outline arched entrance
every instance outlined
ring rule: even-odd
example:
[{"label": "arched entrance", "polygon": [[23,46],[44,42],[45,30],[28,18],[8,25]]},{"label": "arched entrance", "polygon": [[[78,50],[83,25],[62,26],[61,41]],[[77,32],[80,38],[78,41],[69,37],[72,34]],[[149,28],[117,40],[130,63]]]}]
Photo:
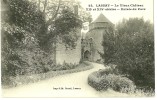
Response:
[{"label": "arched entrance", "polygon": [[89,61],[90,59],[91,54],[87,49],[84,53],[84,60],[85,60]]}]

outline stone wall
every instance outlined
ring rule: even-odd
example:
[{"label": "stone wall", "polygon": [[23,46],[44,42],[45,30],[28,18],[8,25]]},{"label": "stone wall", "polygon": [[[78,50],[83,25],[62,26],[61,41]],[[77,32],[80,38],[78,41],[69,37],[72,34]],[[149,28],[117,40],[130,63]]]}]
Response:
[{"label": "stone wall", "polygon": [[72,63],[75,64],[73,63],[78,64],[80,62],[81,56],[81,42],[80,38],[77,42],[77,45],[75,49],[66,49],[64,44],[58,44],[56,51],[56,63],[59,64],[63,64],[64,62],[68,63]]},{"label": "stone wall", "polygon": [[78,33],[77,34],[79,38],[77,42],[76,48],[74,49],[73,49],[68,48],[67,50],[64,44],[58,44],[60,43],[57,44],[56,53],[56,63],[59,64],[63,64],[64,62],[69,63],[75,64],[79,64],[81,57],[81,29],[78,29]]},{"label": "stone wall", "polygon": [[100,29],[95,29],[88,32],[86,36],[86,39],[92,38],[93,40],[93,45],[92,52],[93,60],[96,61],[100,59],[101,59],[100,54],[99,55],[98,51],[103,53],[102,40],[103,42],[103,34],[105,34],[105,29],[103,28],[98,28]]},{"label": "stone wall", "polygon": [[107,23],[91,23],[89,27],[89,31],[90,30],[97,28],[106,28],[110,25]]}]

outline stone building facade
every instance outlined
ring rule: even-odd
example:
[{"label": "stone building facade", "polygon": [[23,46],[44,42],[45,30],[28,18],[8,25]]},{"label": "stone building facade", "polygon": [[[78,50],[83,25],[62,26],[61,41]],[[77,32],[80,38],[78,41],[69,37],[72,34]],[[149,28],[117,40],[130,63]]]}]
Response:
[{"label": "stone building facade", "polygon": [[76,43],[76,47],[73,49],[67,49],[64,44],[60,44],[58,43],[56,47],[56,63],[59,64],[63,64],[64,62],[69,63],[75,64],[79,64],[81,57],[81,29],[78,29],[77,32],[78,39]]},{"label": "stone building facade", "polygon": [[80,30],[82,29],[78,29],[78,32],[79,38],[77,42],[77,45],[75,49],[67,50],[66,50],[65,46],[61,44],[57,45],[56,54],[56,62],[61,64],[65,62],[68,63],[73,63],[77,64],[81,61],[94,61],[92,62],[100,61],[102,60],[100,55],[99,52],[102,52],[103,54],[102,40],[103,42],[103,35],[107,32],[108,32],[110,27],[114,27],[114,23],[113,25],[103,14],[100,14],[96,20],[91,23],[90,22],[88,29],[87,27],[85,28],[89,30],[88,31],[84,33],[85,32]]},{"label": "stone building facade", "polygon": [[82,39],[82,59],[84,60],[95,61],[93,62],[97,61],[101,61],[102,59],[99,53],[99,52],[103,53],[103,48],[102,44],[104,33],[105,35],[108,31],[109,33],[109,28],[114,27],[114,24],[113,24],[101,13],[96,20],[89,24],[89,30],[86,34],[85,39]]}]

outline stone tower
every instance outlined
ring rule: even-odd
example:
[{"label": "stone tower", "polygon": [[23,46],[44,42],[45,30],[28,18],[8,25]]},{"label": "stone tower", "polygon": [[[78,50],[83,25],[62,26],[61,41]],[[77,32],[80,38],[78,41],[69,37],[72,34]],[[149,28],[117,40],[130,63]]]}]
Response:
[{"label": "stone tower", "polygon": [[86,38],[82,40],[82,59],[92,61],[100,61],[102,60],[100,55],[99,52],[102,52],[103,54],[102,40],[103,42],[103,34],[104,34],[109,31],[110,26],[111,27],[114,27],[114,24],[113,24],[101,13],[97,18],[96,20],[89,24],[89,30],[86,34]]}]

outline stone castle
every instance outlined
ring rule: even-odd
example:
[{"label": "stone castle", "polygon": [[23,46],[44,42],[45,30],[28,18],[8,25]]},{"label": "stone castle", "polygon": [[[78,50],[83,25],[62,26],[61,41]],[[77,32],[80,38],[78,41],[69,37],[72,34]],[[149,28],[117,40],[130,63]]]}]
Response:
[{"label": "stone castle", "polygon": [[76,48],[71,50],[66,50],[66,48],[61,44],[58,45],[56,51],[56,63],[62,64],[64,62],[69,63],[73,63],[77,64],[81,61],[91,61],[95,62],[98,61],[102,61],[102,59],[99,53],[100,52],[104,53],[103,52],[102,42],[103,40],[103,35],[107,32],[108,32],[110,27],[114,27],[114,24],[113,24],[101,13],[96,20],[89,24],[90,25],[82,28],[88,29],[88,31],[86,32],[81,32],[81,28],[80,30],[78,30],[79,39],[78,39]]}]

